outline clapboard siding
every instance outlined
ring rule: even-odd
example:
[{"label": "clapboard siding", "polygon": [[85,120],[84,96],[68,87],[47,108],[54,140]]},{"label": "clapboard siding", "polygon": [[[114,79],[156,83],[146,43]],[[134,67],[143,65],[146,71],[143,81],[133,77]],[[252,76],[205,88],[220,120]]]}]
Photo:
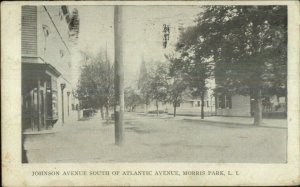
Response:
[{"label": "clapboard siding", "polygon": [[41,63],[43,62],[36,57],[29,57],[23,56],[21,60],[23,64],[24,63]]},{"label": "clapboard siding", "polygon": [[37,7],[35,6],[22,6],[22,26],[21,31],[22,35],[21,37],[22,55],[37,55]]}]

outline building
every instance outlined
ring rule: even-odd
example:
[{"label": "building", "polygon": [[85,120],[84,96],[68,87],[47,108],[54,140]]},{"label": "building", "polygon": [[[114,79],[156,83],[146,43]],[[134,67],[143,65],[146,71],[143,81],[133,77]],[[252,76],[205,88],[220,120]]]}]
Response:
[{"label": "building", "polygon": [[[219,94],[216,98],[216,115],[223,116],[230,116],[249,117],[253,116],[254,105],[253,101],[255,101],[248,95],[249,96],[237,95],[232,95],[232,96],[224,94]],[[287,114],[286,101],[286,96],[281,96],[273,95],[268,97],[264,97],[262,101],[262,113],[263,117],[272,118],[285,118]]]},{"label": "building", "polygon": [[250,96],[234,95],[232,96],[224,94],[217,94],[216,101],[215,107],[216,105],[216,115],[221,116],[241,116],[239,117],[246,116],[251,116],[251,111]]},{"label": "building", "polygon": [[[199,98],[185,98],[182,103],[180,103],[176,110],[176,115],[195,116],[201,116],[201,99]],[[204,100],[204,106],[203,111],[204,109],[204,116],[211,116],[215,115],[215,106],[214,97],[206,96]],[[172,109],[168,111],[168,113],[173,115],[173,109],[171,108]]]},{"label": "building", "polygon": [[22,128],[23,132],[41,131],[50,129],[56,125],[62,125],[70,119],[71,107],[74,100],[72,94],[73,84],[71,83],[74,64],[72,64],[72,49],[78,36],[79,30],[79,21],[78,12],[75,8],[71,13],[68,6],[22,6],[21,36],[22,90]]}]

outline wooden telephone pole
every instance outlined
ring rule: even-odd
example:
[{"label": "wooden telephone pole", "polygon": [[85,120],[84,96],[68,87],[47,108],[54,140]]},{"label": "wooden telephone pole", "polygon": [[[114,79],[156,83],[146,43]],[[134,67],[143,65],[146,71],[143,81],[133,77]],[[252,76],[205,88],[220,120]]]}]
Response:
[{"label": "wooden telephone pole", "polygon": [[123,130],[124,104],[124,76],[123,65],[122,34],[122,7],[117,5],[114,8],[114,36],[115,58],[114,56],[115,62],[114,66],[115,70],[114,82],[115,96],[114,116],[115,118],[115,144],[118,145],[122,145],[124,140]]}]

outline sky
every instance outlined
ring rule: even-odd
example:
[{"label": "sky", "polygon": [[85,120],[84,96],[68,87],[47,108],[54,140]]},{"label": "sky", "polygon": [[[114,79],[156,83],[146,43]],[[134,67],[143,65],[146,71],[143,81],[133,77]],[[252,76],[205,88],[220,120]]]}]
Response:
[{"label": "sky", "polygon": [[[152,61],[158,62],[159,61],[163,62],[166,61],[164,54],[168,54],[171,53],[179,35],[178,27],[181,25],[185,27],[193,25],[195,17],[202,9],[198,6],[122,6],[123,48],[123,54],[124,72],[125,86],[134,86],[138,78],[141,61],[144,58],[146,65]],[[114,33],[113,22],[114,10],[113,6],[76,6],[79,12],[80,22],[80,30],[77,49],[95,55],[100,51],[107,51],[109,59],[113,62],[114,58]],[[162,45],[163,37],[163,24],[167,24],[170,25],[170,38],[168,46],[165,50]],[[77,60],[81,59],[80,56],[75,55]]]}]

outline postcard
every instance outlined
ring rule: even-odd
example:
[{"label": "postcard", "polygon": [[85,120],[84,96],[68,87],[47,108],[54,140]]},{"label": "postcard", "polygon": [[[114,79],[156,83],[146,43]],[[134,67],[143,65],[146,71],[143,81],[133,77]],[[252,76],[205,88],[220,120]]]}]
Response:
[{"label": "postcard", "polygon": [[4,1],[1,5],[1,88],[2,176],[2,186],[178,186],[277,185],[300,185],[299,110],[299,1],[57,1],[37,2],[33,1],[13,2]]}]

